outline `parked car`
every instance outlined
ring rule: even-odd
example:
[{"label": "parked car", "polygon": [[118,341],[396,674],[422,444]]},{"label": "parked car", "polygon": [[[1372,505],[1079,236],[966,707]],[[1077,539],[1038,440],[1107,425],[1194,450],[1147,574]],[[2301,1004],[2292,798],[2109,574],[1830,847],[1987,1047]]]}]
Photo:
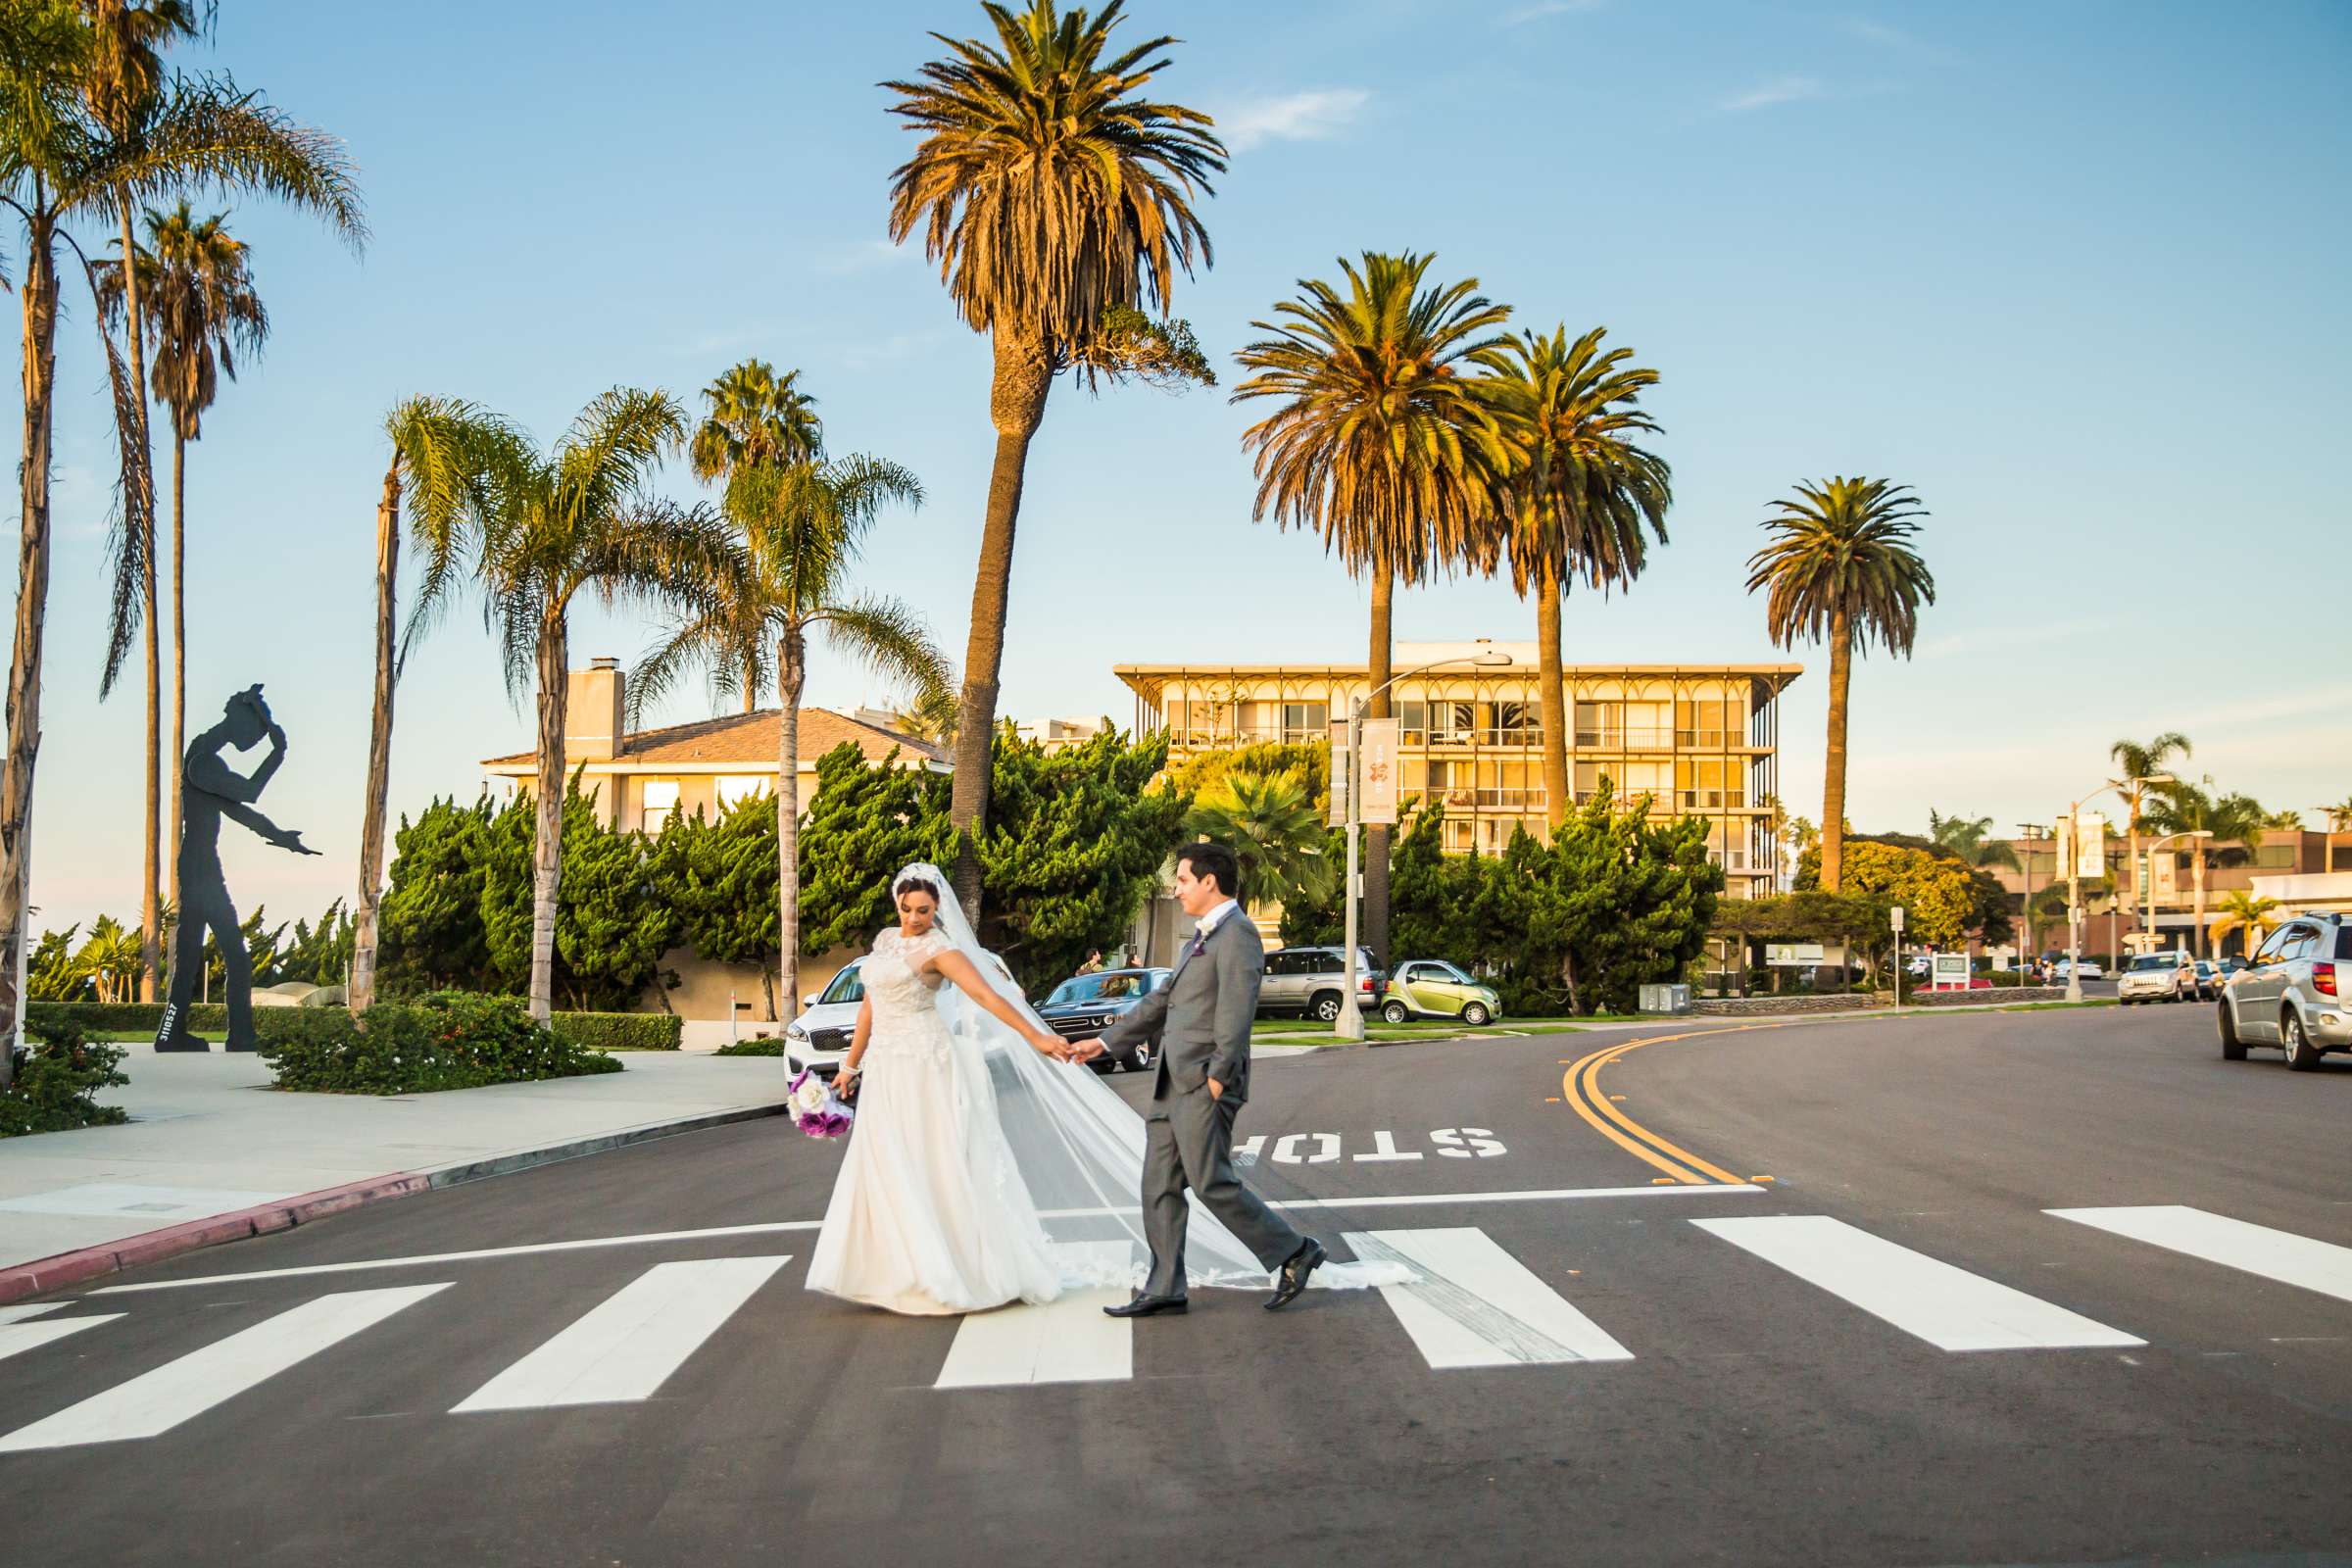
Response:
[{"label": "parked car", "polygon": [[1380,1012],[1386,1021],[1398,1025],[1415,1016],[1456,1018],[1472,1027],[1482,1026],[1501,1016],[1499,994],[1446,960],[1424,960],[1401,961],[1386,988]]},{"label": "parked car", "polygon": [[2196,959],[2194,965],[2196,977],[2195,994],[2199,1000],[2213,1000],[2217,998],[2224,983],[2221,972],[2216,964],[2204,959]]},{"label": "parked car", "polygon": [[[1091,1039],[1129,1012],[1167,982],[1172,972],[1169,968],[1123,968],[1074,976],[1060,983],[1035,1010],[1041,1019],[1066,1039]],[[1151,1045],[1141,1044],[1125,1056],[1100,1055],[1089,1063],[1101,1074],[1117,1067],[1143,1071],[1152,1060]]]},{"label": "parked car", "polygon": [[[1299,947],[1282,949],[1267,956],[1257,1009],[1260,1015],[1309,1017],[1326,1023],[1336,1021],[1342,1006],[1346,950],[1336,947]],[[1386,975],[1373,964],[1370,950],[1358,949],[1359,1006],[1369,1010],[1384,992]]]},{"label": "parked car", "polygon": [[796,1074],[802,1067],[813,1067],[820,1077],[832,1078],[853,1040],[858,1014],[865,995],[860,974],[862,956],[840,970],[802,1013],[784,1029],[787,1071]]},{"label": "parked car", "polygon": [[2123,1005],[2158,1001],[2177,1003],[2198,992],[2198,981],[2191,960],[2183,953],[2150,953],[2134,957],[2119,978],[2119,1003]]},{"label": "parked car", "polygon": [[[2080,964],[2080,975],[2082,979],[2096,980],[2105,978],[2105,970],[2095,959],[2083,958]],[[2070,971],[2070,960],[2062,956],[2052,965],[2052,977],[2058,981],[2068,980]]]},{"label": "parked car", "polygon": [[2226,987],[2235,975],[2243,971],[2247,966],[2247,961],[2243,956],[2231,956],[2213,960],[2213,965],[2217,972],[2218,985]]},{"label": "parked car", "polygon": [[2223,993],[2217,1006],[2217,1028],[2224,1059],[2243,1061],[2249,1044],[2279,1048],[2290,1069],[2314,1070],[2325,1052],[2352,1050],[2352,927],[2341,914],[2303,914],[2283,922],[2264,941],[2247,966]]}]

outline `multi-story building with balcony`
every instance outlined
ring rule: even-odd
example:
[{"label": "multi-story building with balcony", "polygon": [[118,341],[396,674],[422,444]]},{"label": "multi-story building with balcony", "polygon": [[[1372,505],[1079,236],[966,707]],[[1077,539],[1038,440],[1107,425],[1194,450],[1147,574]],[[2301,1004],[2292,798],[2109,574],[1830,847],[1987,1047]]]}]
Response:
[{"label": "multi-story building with balcony", "polygon": [[[1798,663],[1580,665],[1563,670],[1572,787],[1579,803],[1588,802],[1609,777],[1621,799],[1647,794],[1658,813],[1706,817],[1711,853],[1725,867],[1732,897],[1758,897],[1772,892],[1777,860],[1771,826],[1777,790],[1778,698],[1802,670]],[[1448,666],[1399,680],[1391,692],[1399,725],[1399,794],[1444,801],[1446,849],[1497,853],[1521,825],[1541,836],[1546,820],[1537,646],[1484,641],[1472,644],[1398,644],[1392,667],[1400,672],[1450,660]],[[1136,694],[1136,733],[1168,732],[1172,758],[1261,742],[1320,745],[1367,688],[1366,664],[1121,664],[1113,670]],[[1510,662],[1473,667],[1470,659],[1499,655]]]}]

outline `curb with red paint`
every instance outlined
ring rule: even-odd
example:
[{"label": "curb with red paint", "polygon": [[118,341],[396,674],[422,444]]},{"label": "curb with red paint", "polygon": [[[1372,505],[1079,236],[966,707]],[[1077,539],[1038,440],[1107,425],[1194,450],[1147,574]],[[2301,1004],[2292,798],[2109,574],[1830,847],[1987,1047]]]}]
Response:
[{"label": "curb with red paint", "polygon": [[45,1294],[99,1276],[157,1261],[196,1249],[282,1230],[363,1204],[427,1191],[433,1186],[430,1175],[408,1172],[368,1179],[170,1227],[0,1269],[0,1304]]}]

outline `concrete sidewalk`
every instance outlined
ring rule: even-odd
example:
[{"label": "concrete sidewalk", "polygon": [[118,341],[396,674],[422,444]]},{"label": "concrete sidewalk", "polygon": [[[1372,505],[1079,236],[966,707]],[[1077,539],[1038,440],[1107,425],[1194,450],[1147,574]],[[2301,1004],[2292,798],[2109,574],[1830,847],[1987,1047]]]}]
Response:
[{"label": "concrete sidewalk", "polygon": [[[783,1103],[786,1079],[781,1059],[676,1053],[623,1053],[620,1073],[388,1098],[273,1092],[267,1066],[253,1054],[157,1054],[135,1047],[122,1064],[131,1084],[103,1097],[131,1113],[126,1125],[0,1140],[0,1301],[26,1291],[9,1289],[9,1272],[24,1264],[100,1250],[162,1232],[180,1232],[189,1247],[236,1233],[236,1216],[255,1216],[242,1233],[276,1228],[355,1203],[702,1125],[772,1112]],[[105,1259],[84,1259],[75,1269],[85,1277]]]}]

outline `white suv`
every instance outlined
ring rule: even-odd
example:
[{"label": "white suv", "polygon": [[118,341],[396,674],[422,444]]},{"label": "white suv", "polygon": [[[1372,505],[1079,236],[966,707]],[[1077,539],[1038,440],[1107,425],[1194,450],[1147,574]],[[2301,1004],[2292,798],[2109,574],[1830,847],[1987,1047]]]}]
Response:
[{"label": "white suv", "polygon": [[2125,1005],[2154,1001],[2179,1002],[2199,992],[2199,981],[2190,956],[2184,952],[2145,954],[2134,957],[2121,975],[2119,983],[2119,1004]]},{"label": "white suv", "polygon": [[2327,1051],[2352,1051],[2352,930],[2340,913],[2297,915],[2277,928],[2223,992],[2217,1006],[2217,1027],[2224,1058],[2244,1060],[2248,1045],[2277,1046],[2291,1069],[2313,1070]]}]

